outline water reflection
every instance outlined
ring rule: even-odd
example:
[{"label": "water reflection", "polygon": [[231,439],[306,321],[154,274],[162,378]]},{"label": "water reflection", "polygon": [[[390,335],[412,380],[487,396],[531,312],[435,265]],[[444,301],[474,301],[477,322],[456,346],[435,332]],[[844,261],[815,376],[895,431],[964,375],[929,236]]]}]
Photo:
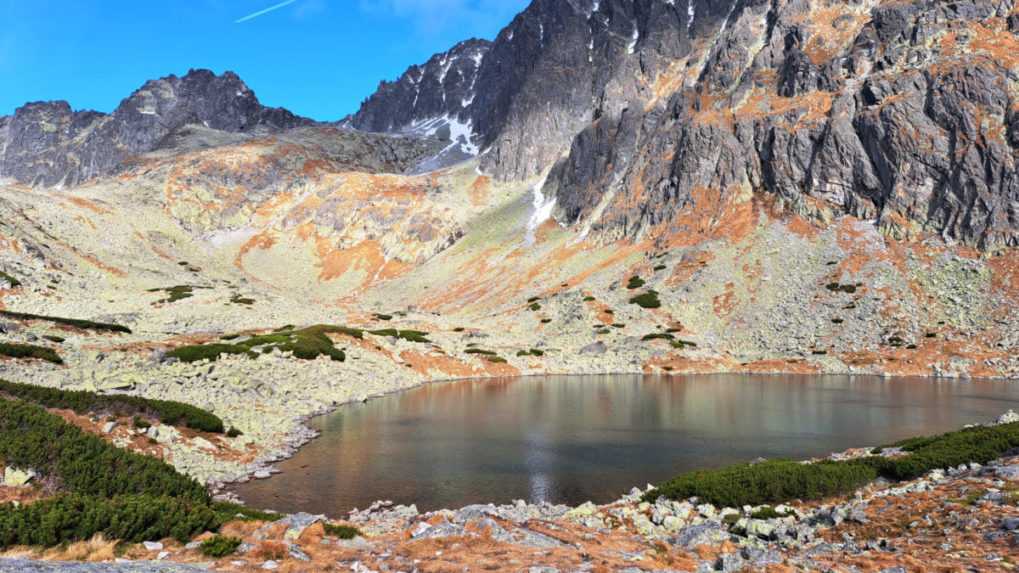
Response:
[{"label": "water reflection", "polygon": [[288,511],[301,510],[339,515],[378,499],[418,504],[421,509],[459,506],[482,501],[508,502],[513,499],[575,503],[613,499],[633,486],[657,481],[689,469],[717,466],[758,457],[803,457],[859,445],[879,444],[913,435],[943,431],[994,417],[1009,407],[1019,407],[1019,385],[1005,383],[935,381],[924,379],[885,380],[867,377],[748,376],[724,375],[663,378],[631,376],[550,377],[436,384],[340,410],[313,422],[323,435],[282,465],[283,475],[238,487],[238,493],[252,505]]}]

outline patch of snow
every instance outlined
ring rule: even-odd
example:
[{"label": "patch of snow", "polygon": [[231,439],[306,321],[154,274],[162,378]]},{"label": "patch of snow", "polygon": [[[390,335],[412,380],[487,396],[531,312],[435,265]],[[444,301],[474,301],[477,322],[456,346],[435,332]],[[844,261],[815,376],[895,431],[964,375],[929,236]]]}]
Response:
[{"label": "patch of snow", "polygon": [[636,46],[640,37],[639,31],[635,22],[630,44],[628,45],[627,52],[629,54],[634,54]]},{"label": "patch of snow", "polygon": [[406,127],[400,129],[400,133],[416,136],[434,137],[442,127],[449,127],[449,145],[439,153],[444,153],[455,147],[459,147],[462,152],[468,155],[478,155],[478,146],[474,142],[474,128],[470,119],[463,121],[458,117],[445,114],[439,116],[416,120]]},{"label": "patch of snow", "polygon": [[525,237],[525,243],[528,245],[533,245],[535,241],[535,234],[538,228],[544,223],[551,218],[552,213],[556,203],[556,197],[545,197],[543,191],[549,172],[546,172],[542,179],[532,188],[533,198],[533,210],[527,224],[527,231]]},{"label": "patch of snow", "polygon": [[243,243],[256,235],[258,231],[249,227],[243,227],[236,229],[230,229],[215,231],[209,234],[204,237],[206,241],[216,248]]},{"label": "patch of snow", "polygon": [[[695,19],[695,7],[694,0],[688,0],[688,14],[689,18],[687,24],[687,28],[688,32],[691,29]],[[672,0],[669,2],[672,3]]]}]

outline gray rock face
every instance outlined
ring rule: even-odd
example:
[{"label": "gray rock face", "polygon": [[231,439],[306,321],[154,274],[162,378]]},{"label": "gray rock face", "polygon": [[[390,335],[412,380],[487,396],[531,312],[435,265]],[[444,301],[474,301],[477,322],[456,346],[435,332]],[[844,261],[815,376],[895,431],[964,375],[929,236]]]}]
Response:
[{"label": "gray rock face", "polygon": [[91,111],[73,111],[65,101],[29,103],[18,109],[13,116],[0,121],[0,177],[9,177],[26,184],[46,186],[62,185],[71,186],[92,178],[113,173],[134,155],[156,149],[163,140],[188,125],[198,125],[230,133],[271,133],[315,122],[297,116],[284,109],[263,107],[252,91],[231,71],[218,76],[207,70],[192,70],[182,77],[171,76],[148,82],[126,99],[109,115]]},{"label": "gray rock face", "polygon": [[952,3],[924,0],[901,2],[794,0],[536,0],[489,44],[478,43],[481,66],[442,82],[430,80],[438,63],[450,61],[448,54],[437,56],[423,67],[413,67],[396,84],[385,84],[350,121],[356,127],[397,131],[441,113],[455,112],[481,150],[482,170],[504,180],[534,176],[555,163],[547,188],[557,196],[557,218],[568,225],[582,222],[613,238],[684,230],[677,215],[762,191],[780,197],[781,204],[803,214],[823,218],[846,214],[879,220],[883,231],[902,238],[929,231],[984,247],[1019,244],[1019,180],[1015,168],[1019,129],[1015,87],[1019,69],[1011,48],[1018,20],[1013,13],[1015,0],[967,0]]},{"label": "gray rock face", "polygon": [[361,130],[376,132],[394,132],[405,131],[428,120],[445,116],[469,120],[470,116],[464,112],[472,107],[480,66],[490,47],[490,41],[472,39],[460,43],[447,52],[435,55],[424,64],[411,66],[399,79],[393,82],[382,81],[376,92],[364,101],[358,113],[346,120],[351,126]]},{"label": "gray rock face", "polygon": [[[569,157],[558,164],[551,179],[558,190],[561,220],[573,223],[590,217],[603,199],[611,203],[592,227],[617,235],[634,236],[658,228],[682,232],[676,216],[709,200],[697,190],[716,190],[720,204],[748,190],[771,192],[800,213],[825,217],[844,213],[878,219],[884,231],[902,237],[926,230],[986,247],[1019,244],[1019,179],[1016,174],[1014,63],[987,56],[982,48],[959,44],[946,50],[940,40],[954,30],[980,30],[979,26],[1000,26],[1015,2],[996,0],[972,0],[951,6],[931,1],[884,3],[869,9],[871,19],[846,33],[852,41],[830,53],[804,55],[820,31],[816,23],[807,30],[816,0],[783,3],[740,2],[719,29],[706,66],[694,86],[674,93],[664,107],[631,107],[618,113],[606,113],[574,139]],[[847,2],[845,27],[853,21],[853,10],[865,10],[871,3]]]}]

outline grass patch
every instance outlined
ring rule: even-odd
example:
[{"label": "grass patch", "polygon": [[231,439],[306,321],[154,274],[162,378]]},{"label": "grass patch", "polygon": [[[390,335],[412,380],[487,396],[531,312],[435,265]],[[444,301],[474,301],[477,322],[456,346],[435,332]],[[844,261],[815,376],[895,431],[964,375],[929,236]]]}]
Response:
[{"label": "grass patch", "polygon": [[934,469],[955,467],[973,462],[984,464],[1019,446],[1019,422],[989,427],[973,427],[937,436],[914,438],[893,444],[909,454],[902,457],[890,458],[872,456],[846,461],[825,461],[809,464],[790,461],[771,461],[753,465],[743,464],[718,469],[689,472],[663,483],[645,495],[645,500],[653,501],[660,496],[678,500],[696,496],[703,501],[721,506],[737,507],[787,502],[793,500],[815,500],[848,493],[879,477],[896,481],[915,479]]},{"label": "grass patch", "polygon": [[592,302],[596,300],[596,298],[592,296],[585,296],[583,299],[584,302]]},{"label": "grass patch", "polygon": [[349,540],[363,535],[357,528],[344,525],[339,525],[328,523],[323,523],[326,535],[337,537],[340,539]]},{"label": "grass patch", "polygon": [[210,412],[192,405],[171,401],[157,400],[125,395],[101,395],[86,391],[71,391],[26,384],[21,384],[0,380],[0,393],[15,398],[50,408],[70,409],[80,414],[91,413],[121,417],[138,417],[142,415],[155,418],[168,425],[178,426],[182,425],[195,430],[217,433],[221,433],[225,430],[222,420]]},{"label": "grass patch", "polygon": [[645,335],[643,338],[642,336],[642,341],[665,340],[671,341],[675,339],[674,335],[667,333],[653,333]]},{"label": "grass patch", "polygon": [[487,356],[495,356],[498,354],[495,352],[478,348],[469,348],[464,351],[467,355],[468,354]]},{"label": "grass patch", "polygon": [[86,320],[64,318],[0,310],[0,316],[17,320],[32,320],[43,321],[79,329],[106,332],[126,333],[130,335],[131,331],[129,328],[115,324],[95,322]]},{"label": "grass patch", "polygon": [[534,311],[538,311],[542,308],[540,304],[536,302],[535,302],[533,303],[532,303],[528,306],[529,310]]},{"label": "grass patch", "polygon": [[216,535],[200,543],[200,552],[207,557],[220,558],[234,553],[241,544],[241,539],[234,537],[220,535]]},{"label": "grass patch", "polygon": [[540,301],[540,297],[535,296],[528,299],[527,302],[529,304],[534,303]]},{"label": "grass patch", "polygon": [[642,287],[647,283],[640,277],[636,275],[630,277],[626,285],[627,289],[631,290],[635,290]]},{"label": "grass patch", "polygon": [[649,290],[648,292],[634,297],[629,300],[630,304],[635,304],[645,309],[656,309],[661,307],[661,303],[658,297],[658,293],[653,290]]},{"label": "grass patch", "polygon": [[668,267],[667,266],[663,264],[661,264],[656,266],[652,269],[656,272],[664,270]]},{"label": "grass patch", "polygon": [[10,343],[0,343],[0,356],[4,356],[16,359],[37,359],[46,361],[58,365],[62,365],[63,361],[54,349],[46,347],[26,344]]},{"label": "grass patch", "polygon": [[522,350],[518,351],[516,355],[519,357],[533,356],[534,357],[540,357],[544,356],[544,352],[539,349],[531,349],[529,350]]},{"label": "grass patch", "polygon": [[681,340],[677,339],[670,342],[670,345],[674,348],[678,349],[695,348],[697,347],[697,344],[691,341]]},{"label": "grass patch", "polygon": [[22,286],[22,284],[19,280],[3,271],[0,271],[0,280],[8,283],[11,288],[16,288]]},{"label": "grass patch", "polygon": [[42,338],[48,341],[59,344],[65,342],[66,339],[62,337],[53,335],[43,335]]}]

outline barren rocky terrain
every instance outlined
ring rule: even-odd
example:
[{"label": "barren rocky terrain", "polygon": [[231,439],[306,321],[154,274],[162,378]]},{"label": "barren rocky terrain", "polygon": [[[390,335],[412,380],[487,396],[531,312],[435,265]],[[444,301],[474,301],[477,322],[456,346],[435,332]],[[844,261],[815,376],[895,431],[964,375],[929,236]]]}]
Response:
[{"label": "barren rocky terrain", "polygon": [[[73,112],[64,104],[29,104],[0,126],[0,342],[46,349],[59,359],[0,355],[0,378],[46,386],[182,401],[209,409],[240,435],[212,436],[161,426],[140,433],[127,423],[77,417],[74,422],[120,445],[162,458],[215,489],[228,482],[267,476],[275,462],[312,437],[302,421],[336,406],[440,380],[553,373],[847,373],[898,376],[1019,378],[1019,198],[1015,173],[1019,11],[1012,0],[851,1],[537,0],[493,41],[464,43],[385,86],[341,125],[326,125],[262,106],[237,76],[196,71],[147,83],[111,115]],[[368,528],[395,519],[370,542],[322,543],[320,534],[298,551],[359,563],[352,570],[412,570],[417,560],[456,556],[433,571],[489,566],[460,557],[532,564],[538,557],[491,549],[502,535],[558,568],[585,570],[667,569],[763,567],[773,548],[742,547],[679,558],[652,548],[671,531],[655,513],[712,524],[711,509],[645,506],[626,498],[608,508],[486,508],[422,516],[389,507],[361,517]],[[855,559],[908,569],[934,543],[950,569],[1009,570],[1007,531],[994,499],[962,509],[943,502],[976,486],[1001,489],[1000,468],[970,468],[843,502],[855,519],[828,519],[825,551],[781,555],[778,561],[800,567],[857,567]],[[916,532],[913,548],[889,550],[866,513],[890,502]],[[284,344],[315,326],[332,353],[303,356]],[[946,518],[966,536],[947,540],[930,525]],[[51,320],[82,319],[126,327],[116,332]],[[810,507],[793,521],[823,522],[824,508]],[[253,349],[241,346],[261,334],[285,340]],[[963,544],[987,544],[978,564]],[[554,522],[540,531],[521,526],[531,518]],[[261,540],[276,533],[240,531]]]}]

